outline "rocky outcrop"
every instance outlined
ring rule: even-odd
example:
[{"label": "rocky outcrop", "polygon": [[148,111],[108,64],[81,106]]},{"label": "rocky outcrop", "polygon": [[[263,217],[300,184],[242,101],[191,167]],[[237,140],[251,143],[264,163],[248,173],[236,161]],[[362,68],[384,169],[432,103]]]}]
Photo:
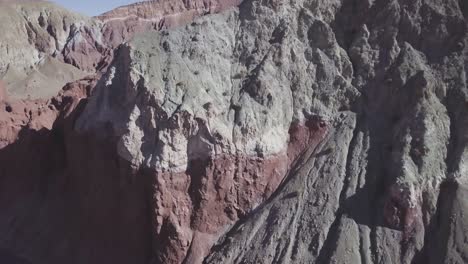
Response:
[{"label": "rocky outcrop", "polygon": [[243,1],[241,0],[207,0],[185,1],[180,0],[174,1],[152,1],[140,2],[120,7],[105,13],[97,17],[97,18],[105,23],[103,31],[104,38],[110,43],[117,45],[135,35],[135,34],[151,30],[158,30],[175,27],[187,24],[197,17],[207,14],[216,13],[238,5]]},{"label": "rocky outcrop", "polygon": [[[90,73],[105,71],[108,64],[112,61],[113,51],[122,43],[129,40],[139,33],[183,25],[204,14],[217,12],[238,5],[241,0],[230,1],[196,2],[150,1],[118,8],[95,18],[90,18],[70,12],[49,2],[43,1],[2,1],[0,14],[3,20],[0,30],[4,35],[0,43],[0,54],[2,58],[0,65],[0,78],[5,82],[9,92],[13,98],[26,99],[49,98],[55,95],[67,83],[77,80]],[[44,87],[48,87],[48,92],[44,92]]]},{"label": "rocky outcrop", "polygon": [[75,45],[70,37],[75,33],[77,26],[86,24],[98,26],[90,19],[67,11],[48,2],[38,1],[8,1],[0,3],[0,14],[1,18],[0,29],[2,36],[0,43],[0,78],[6,86],[7,92],[11,98],[22,99],[47,99],[57,94],[64,84],[81,78],[86,74],[82,72],[91,70],[87,65],[78,69],[63,62],[71,56],[61,53],[67,47]]},{"label": "rocky outcrop", "polygon": [[[450,218],[438,206],[438,200],[450,200],[446,191],[438,192],[446,181],[463,189],[465,173],[460,171],[465,162],[466,141],[462,135],[466,121],[459,115],[466,110],[466,85],[464,81],[466,56],[464,47],[466,42],[466,7],[455,1],[441,3],[400,1],[359,3],[348,0],[336,7],[330,4],[325,8],[317,4],[309,9],[305,0],[304,7],[300,4],[283,7],[284,17],[292,32],[305,32],[316,54],[311,58],[329,58],[335,63],[311,63],[323,68],[313,82],[320,83],[320,76],[327,76],[327,70],[337,64],[336,56],[328,55],[330,45],[337,45],[344,50],[343,56],[352,62],[352,78],[350,84],[359,91],[359,98],[350,108],[356,115],[345,118],[342,125],[337,124],[331,139],[331,155],[310,155],[308,161],[299,166],[286,186],[256,212],[242,220],[214,247],[206,263],[398,263],[462,263],[464,242],[457,242],[457,250],[445,249],[446,241],[436,238],[434,231],[440,228],[436,223],[441,218]],[[261,7],[254,1],[244,6],[246,10],[274,11],[274,7]],[[440,259],[433,259],[435,244],[445,248]],[[450,228],[457,228],[463,225],[451,221]],[[313,91],[324,89],[319,86]]]},{"label": "rocky outcrop", "polygon": [[182,18],[182,16],[194,13],[198,16],[209,13],[216,13],[238,5],[243,1],[241,0],[206,0],[184,1],[179,0],[177,1],[151,1],[140,2],[117,8],[98,16],[99,19],[106,22],[112,20],[124,20],[131,17],[138,18],[145,20],[151,20],[155,21],[163,19],[166,17],[170,18],[173,17],[181,17],[182,20],[192,19],[195,17]]},{"label": "rocky outcrop", "polygon": [[[466,25],[467,5],[459,1],[334,1],[322,2],[303,0],[286,2],[249,0],[234,8],[212,15],[218,6],[232,6],[238,2],[151,2],[118,9],[101,17],[104,28],[114,22],[119,24],[102,35],[110,43],[132,38],[106,58],[99,74],[68,84],[59,95],[49,100],[3,102],[0,109],[1,138],[0,163],[0,249],[32,263],[396,263],[464,263],[466,259],[466,224],[463,218],[465,210],[467,147]],[[209,15],[198,18],[185,26],[167,29],[160,26],[168,10]],[[94,33],[85,30],[79,39],[89,43]],[[74,56],[77,65],[89,58],[81,53]],[[172,26],[195,16],[181,15]],[[123,28],[132,28],[131,34],[123,36]],[[152,30],[134,38],[133,32]]]}]

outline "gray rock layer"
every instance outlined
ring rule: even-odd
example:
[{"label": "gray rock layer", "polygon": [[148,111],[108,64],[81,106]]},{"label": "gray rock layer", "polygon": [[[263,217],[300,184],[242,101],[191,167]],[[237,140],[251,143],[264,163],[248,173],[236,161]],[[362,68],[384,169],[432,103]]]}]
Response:
[{"label": "gray rock layer", "polygon": [[[66,134],[67,144],[56,146],[67,151],[64,185],[71,187],[74,204],[99,205],[91,210],[77,207],[76,211],[65,214],[82,231],[85,220],[93,225],[81,241],[79,231],[70,239],[54,233],[56,241],[77,241],[76,258],[89,263],[102,263],[109,255],[115,264],[133,260],[161,263],[463,263],[468,261],[467,223],[466,219],[468,179],[468,91],[466,81],[468,3],[455,0],[328,0],[246,0],[237,8],[218,14],[205,16],[186,26],[141,35],[120,46],[113,61],[90,97],[73,116],[71,136]],[[282,180],[272,195],[260,184],[271,171]],[[291,132],[294,127],[306,127],[312,123],[317,132],[307,139]],[[24,250],[28,238],[19,238],[9,233],[4,241],[17,243]],[[36,248],[30,255],[43,260],[51,259]],[[120,250],[107,246],[100,251],[93,246],[113,244]],[[248,161],[247,169],[238,171],[243,159]],[[244,203],[242,197],[260,197]],[[270,170],[276,164],[282,164],[278,170]],[[46,222],[48,213],[39,218]],[[50,141],[59,137],[52,133]],[[54,259],[70,259],[61,255]],[[259,164],[272,165],[261,169]]]},{"label": "gray rock layer", "polygon": [[[319,116],[328,120],[332,128],[321,146],[302,155],[272,198],[237,223],[211,250],[207,263],[465,263],[466,250],[463,197],[467,179],[467,142],[466,27],[467,4],[461,1],[303,1],[250,1],[243,3],[237,10],[203,18],[186,27],[138,38],[120,49],[121,53],[77,123],[79,130],[93,130],[110,123],[119,139],[118,147],[119,155],[133,164],[158,170],[183,171],[192,159],[221,154],[274,155],[285,150],[289,140],[287,132],[293,122],[303,122],[311,116]],[[178,116],[189,128],[178,126],[159,126],[161,112],[166,117]],[[443,184],[454,186],[455,194],[440,189]],[[146,137],[157,134],[155,141]],[[201,133],[200,122],[206,125]],[[208,140],[214,134],[218,140]]]},{"label": "gray rock layer", "polygon": [[[311,153],[305,156],[288,176],[290,180],[268,201],[252,214],[241,221],[218,242],[204,263],[467,263],[466,225],[462,216],[466,210],[462,201],[467,198],[465,189],[467,176],[467,135],[466,36],[467,4],[462,1],[340,1],[323,3],[316,1],[267,2],[247,1],[240,9],[239,22],[241,30],[255,40],[250,43],[261,43],[270,46],[281,28],[285,37],[275,43],[297,60],[285,67],[291,70],[291,84],[296,94],[295,99],[304,102],[292,104],[296,113],[306,110],[330,116],[337,120],[333,131],[323,147],[332,149],[325,154]],[[295,79],[305,85],[295,87]],[[318,100],[313,96],[306,96],[307,92],[318,95]],[[321,107],[314,107],[313,101],[319,101]],[[305,69],[314,71],[300,73]]]}]

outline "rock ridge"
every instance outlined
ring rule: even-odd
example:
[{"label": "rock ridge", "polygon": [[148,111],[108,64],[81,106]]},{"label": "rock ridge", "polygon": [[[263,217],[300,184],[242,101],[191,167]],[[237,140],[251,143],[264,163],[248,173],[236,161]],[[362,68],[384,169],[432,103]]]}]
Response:
[{"label": "rock ridge", "polygon": [[[465,263],[467,258],[467,224],[463,217],[466,211],[468,102],[466,79],[468,6],[461,1],[316,1],[312,0],[280,1],[247,0],[242,3],[227,1],[154,1],[130,6],[107,13],[89,23],[98,25],[95,30],[87,22],[74,27],[77,33],[67,40],[71,45],[62,59],[69,64],[90,65],[92,74],[69,83],[52,99],[11,99],[0,85],[0,108],[0,257],[13,255],[32,263],[312,263]],[[37,13],[25,7],[21,13],[40,14],[25,25],[26,35],[34,37],[33,50],[59,46],[61,42],[43,36],[50,33],[46,21],[53,21],[55,14]],[[189,15],[160,18],[170,10]],[[103,64],[93,63],[105,51]],[[92,41],[100,38],[106,44],[101,47]],[[0,65],[8,65],[9,54]]]}]

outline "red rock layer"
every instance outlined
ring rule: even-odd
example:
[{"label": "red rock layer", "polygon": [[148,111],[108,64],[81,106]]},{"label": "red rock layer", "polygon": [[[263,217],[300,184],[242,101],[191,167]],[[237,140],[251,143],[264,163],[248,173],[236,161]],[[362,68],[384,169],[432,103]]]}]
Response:
[{"label": "red rock layer", "polygon": [[[271,157],[256,157],[223,155],[206,159],[192,160],[184,173],[175,173],[156,171],[146,168],[135,168],[117,155],[116,146],[117,138],[113,137],[111,129],[80,135],[72,129],[98,77],[94,77],[68,84],[58,96],[48,102],[34,103],[26,101],[2,103],[2,107],[10,106],[12,111],[0,110],[2,118],[12,118],[21,124],[8,123],[0,128],[0,137],[5,143],[0,152],[0,206],[7,211],[11,210],[13,217],[17,219],[13,225],[4,227],[0,220],[0,231],[5,228],[16,231],[30,228],[32,233],[47,229],[49,224],[59,221],[42,239],[50,240],[52,244],[45,248],[40,244],[29,244],[48,263],[146,263],[151,260],[160,263],[200,263],[214,242],[225,229],[266,199],[276,190],[294,161],[308,146],[313,148],[320,143],[327,131],[327,125],[319,119],[312,118],[304,126],[297,124],[290,129],[291,141],[287,152]],[[20,205],[32,211],[43,206],[49,208],[37,219],[24,218],[15,209]],[[58,255],[46,252],[63,244],[69,245]],[[13,235],[5,240],[17,243],[18,235]],[[50,200],[57,201],[58,205],[50,205]],[[36,256],[32,253],[30,259],[34,260]]]},{"label": "red rock layer", "polygon": [[191,22],[195,18],[205,14],[221,12],[229,8],[240,4],[243,0],[195,0],[191,1],[181,0],[163,0],[159,1],[147,1],[120,7],[96,17],[104,22],[103,35],[104,42],[109,46],[114,48],[121,43],[130,39],[137,34],[143,32],[151,30],[158,30],[180,26]]},{"label": "red rock layer", "polygon": [[318,118],[313,118],[306,122],[306,126],[296,124],[290,129],[291,137],[288,152],[271,157],[255,157],[223,155],[212,159],[191,161],[185,173],[152,172],[155,179],[155,218],[154,223],[156,261],[162,263],[182,263],[184,259],[190,263],[200,263],[222,231],[272,195],[284,178],[292,164],[301,153],[307,148],[315,148],[323,139],[327,131],[327,124]]},{"label": "red rock layer", "polygon": [[[6,235],[0,247],[19,242],[15,250],[28,252],[26,258],[50,263],[146,263],[150,260],[160,260],[166,263],[181,263],[190,252],[188,259],[198,260],[206,254],[208,249],[223,227],[230,224],[251,209],[254,202],[260,202],[268,197],[278,185],[286,170],[287,156],[268,159],[241,157],[218,157],[213,160],[193,161],[186,173],[175,174],[135,169],[132,165],[118,157],[111,131],[97,132],[93,134],[79,135],[73,130],[74,122],[79,115],[99,76],[93,76],[66,85],[59,95],[49,100],[7,100],[5,87],[0,83],[0,180],[0,208],[16,219],[13,224],[0,222],[0,230],[10,230],[9,234],[23,232],[25,237],[34,237],[26,231],[41,232],[38,241],[50,240],[50,245],[29,243],[27,247],[21,247],[21,235]],[[85,70],[104,70],[112,58],[112,49],[139,32],[178,25],[191,21],[194,17],[207,12],[220,11],[232,3],[220,1],[214,5],[202,6],[187,4],[184,12],[175,14],[170,9],[156,22],[142,22],[138,17],[109,21],[103,29],[105,45],[97,44],[90,29],[85,26],[80,31],[83,41],[67,45],[61,55],[64,61]],[[24,217],[24,210],[35,212],[38,208],[47,207],[36,219]],[[48,252],[54,248],[60,248],[60,253]]]},{"label": "red rock layer", "polygon": [[[111,130],[78,135],[73,128],[74,122],[79,115],[99,76],[94,76],[66,85],[59,95],[50,100],[23,101],[7,101],[4,90],[0,85],[0,174],[0,206],[14,211],[19,200],[33,207],[38,199],[36,195],[61,199],[59,205],[50,207],[40,220],[33,223],[31,219],[23,219],[9,228],[16,230],[25,229],[24,224],[35,230],[45,229],[42,223],[55,222],[55,217],[64,220],[45,238],[56,243],[64,243],[68,245],[59,256],[45,252],[41,245],[30,245],[43,255],[47,263],[107,263],[146,263],[150,261],[161,263],[199,263],[224,229],[248,213],[256,206],[268,198],[277,188],[298,156],[308,147],[314,148],[323,139],[327,129],[325,122],[317,118],[312,118],[303,125],[297,123],[291,126],[289,147],[284,153],[269,157],[256,157],[223,155],[206,159],[191,160],[186,172],[174,173],[135,168],[117,155],[116,142]],[[183,24],[204,13],[216,12],[241,2],[235,1],[156,2],[135,5],[136,9],[119,9],[103,19],[107,21],[103,32],[105,41],[109,47],[97,45],[93,40],[93,35],[84,28],[82,33],[83,41],[65,48],[63,55],[66,62],[85,69],[105,69],[112,56],[111,50],[124,41],[132,37],[135,33]],[[123,19],[112,19],[122,13],[130,16]],[[150,5],[155,9],[141,9]],[[10,240],[15,242],[16,236],[11,236]],[[31,253],[30,258],[36,258],[35,254]]]},{"label": "red rock layer", "polygon": [[89,76],[89,77],[67,84],[57,96],[49,100],[42,99],[32,100],[18,100],[5,98],[4,100],[0,100],[0,149],[15,142],[22,131],[29,131],[52,130],[54,124],[60,115],[68,115],[75,109],[81,99],[88,97],[97,80],[98,76]]},{"label": "red rock layer", "polygon": [[51,129],[57,115],[57,113],[53,107],[43,100],[38,100],[30,101],[26,100],[10,101],[6,100],[4,101],[0,101],[0,149],[16,141],[21,130],[31,130],[38,131],[44,128],[47,129]]},{"label": "red rock layer", "polygon": [[112,58],[112,51],[116,46],[124,41],[112,45],[107,42],[101,43],[95,39],[101,37],[91,33],[92,29],[87,26],[83,26],[80,30],[79,34],[80,36],[79,41],[72,40],[63,48],[61,56],[59,58],[65,62],[85,71],[90,72],[104,70],[103,64],[110,61]]},{"label": "red rock layer", "polygon": [[[129,40],[139,33],[184,25],[191,22],[194,18],[209,13],[220,12],[230,7],[237,6],[242,0],[169,0],[149,1],[121,7],[97,17],[96,19],[101,20],[102,24],[92,22],[82,25],[73,24],[64,17],[62,22],[53,22],[47,21],[47,31],[37,35],[37,28],[32,24],[25,22],[25,29],[28,34],[28,41],[40,52],[57,58],[62,61],[87,72],[103,71],[112,59],[114,49],[124,42]],[[67,40],[60,40],[68,42],[57,52],[57,32],[65,31],[69,36]],[[15,0],[16,1],[2,1],[8,3],[28,2]]]},{"label": "red rock layer", "polygon": [[228,8],[239,5],[243,0],[189,0],[191,1],[183,0],[152,0],[150,1],[145,1],[120,7],[98,16],[99,19],[106,21],[120,19],[125,19],[131,17],[136,17],[147,20],[159,20],[164,17],[173,16],[192,16],[194,14],[202,15],[202,14],[219,12]]},{"label": "red rock layer", "polygon": [[408,240],[416,229],[423,226],[421,208],[420,203],[415,200],[416,194],[413,193],[406,187],[395,184],[390,187],[384,206],[384,210],[383,214],[386,224],[392,228],[403,231],[404,240]]},{"label": "red rock layer", "polygon": [[[303,125],[296,123],[290,129],[290,144],[284,153],[269,157],[256,157],[223,155],[206,159],[191,160],[186,172],[174,173],[135,168],[117,155],[115,139],[110,131],[97,131],[84,135],[77,134],[73,128],[75,120],[79,115],[99,76],[95,76],[66,85],[59,95],[50,100],[24,101],[0,101],[0,176],[1,186],[0,205],[4,208],[14,208],[18,201],[34,204],[37,199],[33,194],[39,192],[43,196],[59,197],[63,205],[55,207],[51,206],[43,221],[48,222],[55,218],[65,219],[58,229],[45,238],[56,242],[65,241],[68,247],[64,249],[61,256],[43,253],[40,245],[33,245],[41,254],[45,254],[47,263],[69,263],[72,258],[77,263],[145,263],[151,260],[160,263],[199,263],[224,229],[248,213],[256,206],[268,198],[277,188],[298,156],[308,147],[315,147],[323,138],[328,127],[321,119],[312,118]],[[112,49],[138,32],[181,25],[204,13],[218,12],[241,1],[216,1],[164,1],[136,5],[136,9],[120,9],[100,19],[107,20],[103,32],[105,46],[96,45],[90,30],[84,27],[81,33],[83,41],[67,46],[62,54],[64,61],[83,69],[105,69],[112,58]],[[27,219],[21,220],[33,229],[41,231],[44,227]],[[23,229],[23,225],[19,224],[11,229]],[[150,5],[155,9],[141,8]],[[2,95],[0,86],[0,99],[6,99]],[[53,185],[53,190],[43,187]],[[122,19],[121,14],[129,15]]]},{"label": "red rock layer", "polygon": [[[220,12],[225,10],[230,7],[236,6],[240,4],[243,0],[195,0],[191,1],[181,0],[176,1],[170,0],[162,0],[160,1],[148,1],[120,7],[97,17],[104,22],[101,32],[102,36],[97,36],[95,32],[87,26],[82,27],[79,33],[80,37],[78,42],[73,41],[66,45],[62,53],[64,62],[71,64],[81,69],[89,71],[97,70],[99,71],[104,70],[112,59],[113,53],[112,51],[122,43],[129,40],[139,33],[180,26],[191,22],[195,18],[206,14]],[[99,37],[100,41],[95,40]]]},{"label": "red rock layer", "polygon": [[188,253],[193,262],[188,263],[199,263],[206,254],[214,241],[206,241],[206,235],[217,238],[220,231],[244,215],[271,195],[283,178],[287,170],[287,157],[281,156],[265,159],[224,155],[213,159],[191,161],[188,170],[184,173],[174,173],[152,172],[155,179],[155,246],[157,260],[163,263],[182,263]]},{"label": "red rock layer", "polygon": [[[9,248],[14,255],[23,257],[33,263],[148,263],[152,253],[151,212],[151,182],[147,182],[142,178],[131,178],[135,173],[128,162],[120,160],[114,147],[115,143],[112,138],[101,139],[93,135],[80,135],[74,132],[74,123],[86,102],[86,98],[94,86],[96,78],[90,78],[67,85],[59,96],[49,101],[36,104],[26,101],[4,102],[2,106],[12,106],[6,111],[0,109],[1,116],[13,118],[21,124],[6,123],[0,127],[0,136],[3,142],[8,142],[0,150],[0,207],[6,218],[0,218],[0,248]],[[44,124],[42,119],[46,117],[52,121]]]}]

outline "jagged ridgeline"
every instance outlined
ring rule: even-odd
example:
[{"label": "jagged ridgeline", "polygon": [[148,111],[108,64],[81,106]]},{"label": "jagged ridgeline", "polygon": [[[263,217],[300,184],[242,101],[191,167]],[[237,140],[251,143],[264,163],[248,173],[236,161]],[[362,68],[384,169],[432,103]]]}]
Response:
[{"label": "jagged ridgeline", "polygon": [[311,0],[160,0],[130,4],[92,18],[76,14],[47,1],[0,1],[0,219],[0,263],[59,264],[112,264],[345,263],[468,263],[468,249],[468,90],[466,82],[468,2],[453,0],[384,0],[366,1],[344,0],[317,1]]}]

